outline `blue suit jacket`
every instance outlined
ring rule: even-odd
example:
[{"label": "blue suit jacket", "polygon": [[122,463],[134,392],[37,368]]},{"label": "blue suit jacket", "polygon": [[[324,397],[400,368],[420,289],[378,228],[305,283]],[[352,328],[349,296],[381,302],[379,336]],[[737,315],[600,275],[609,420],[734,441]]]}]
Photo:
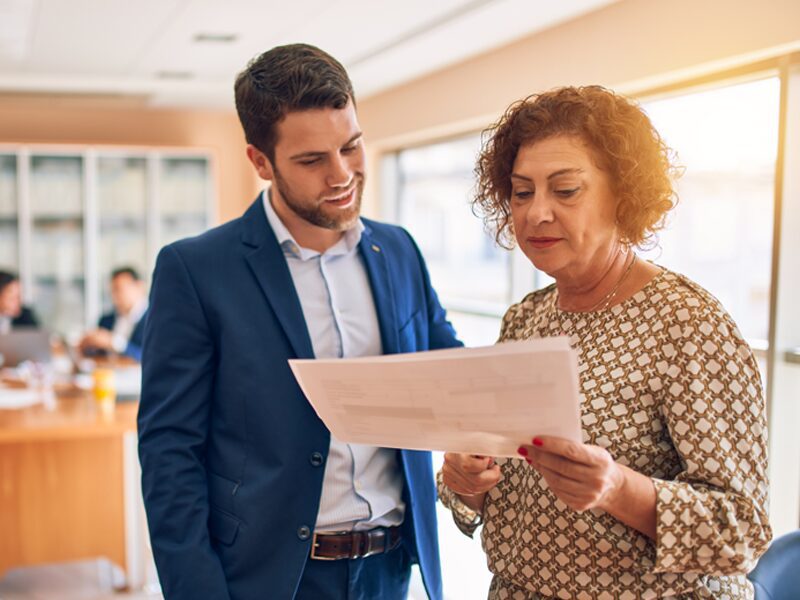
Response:
[{"label": "blue suit jacket", "polygon": [[[260,197],[241,218],[196,237],[169,245],[160,252],[155,270],[143,352],[143,385],[139,416],[139,449],[144,497],[154,554],[166,599],[292,599],[310,551],[309,529],[314,530],[325,467],[312,457],[318,452],[327,457],[330,435],[300,390],[287,364],[288,358],[313,358],[312,345],[286,260],[268,223]],[[385,354],[460,346],[431,285],[426,267],[411,237],[403,229],[366,220],[359,248],[370,279]],[[403,528],[408,550],[419,563],[430,598],[442,598],[435,511],[435,488],[429,452],[402,450],[399,457],[405,476],[404,498],[407,508]]]},{"label": "blue suit jacket", "polygon": [[[144,333],[144,329],[147,313],[145,312],[134,327],[125,350],[123,354],[137,360],[141,360]],[[113,330],[116,322],[117,315],[114,311],[101,315],[97,327],[109,330]]]}]

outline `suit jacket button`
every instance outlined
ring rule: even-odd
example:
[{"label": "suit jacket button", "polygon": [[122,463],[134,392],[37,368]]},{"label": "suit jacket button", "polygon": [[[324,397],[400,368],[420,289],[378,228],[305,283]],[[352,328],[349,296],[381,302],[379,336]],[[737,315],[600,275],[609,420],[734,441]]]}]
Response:
[{"label": "suit jacket button", "polygon": [[310,464],[315,467],[318,467],[322,465],[324,461],[323,455],[319,452],[314,452],[310,455],[309,460]]},{"label": "suit jacket button", "polygon": [[311,536],[311,531],[308,526],[302,525],[304,526],[299,527],[297,531],[297,535],[299,539],[303,541],[308,540]]}]

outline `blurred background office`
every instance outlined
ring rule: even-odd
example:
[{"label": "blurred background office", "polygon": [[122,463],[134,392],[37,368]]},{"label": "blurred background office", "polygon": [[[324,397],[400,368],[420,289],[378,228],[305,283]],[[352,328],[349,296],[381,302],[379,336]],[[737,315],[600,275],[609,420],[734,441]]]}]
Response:
[{"label": "blurred background office", "polygon": [[[430,266],[433,282],[462,338],[470,345],[493,344],[504,308],[549,280],[518,253],[499,250],[468,207],[480,134],[512,101],[557,85],[601,84],[638,98],[686,170],[677,188],[681,199],[667,230],[644,256],[700,282],[727,306],[757,354],[766,388],[770,423],[771,521],[777,536],[797,528],[800,520],[800,311],[800,49],[800,4],[795,0],[732,3],[724,0],[460,0],[424,1],[302,0],[296,2],[183,0],[0,0],[0,269],[15,277],[13,293],[36,313],[40,326],[58,335],[64,373],[90,376],[94,366],[73,350],[104,345],[87,343],[102,315],[113,310],[112,273],[130,266],[146,286],[160,246],[239,216],[261,188],[244,155],[244,140],[233,107],[232,80],[249,58],[274,45],[296,41],[315,43],[341,60],[353,78],[370,163],[364,215],[402,224],[414,234]],[[131,595],[158,595],[138,499],[132,402],[119,406],[111,418],[97,422],[93,405],[80,405],[80,391],[61,392],[55,409],[38,402],[21,409],[0,390],[0,598],[58,597],[99,597],[127,583]],[[462,537],[443,511],[439,522],[447,598],[485,598],[489,577],[478,543]],[[57,471],[96,457],[101,437],[109,444],[94,479]],[[55,498],[47,508],[20,501],[34,491]],[[116,490],[88,516],[89,495]],[[2,301],[0,325],[16,315]],[[56,529],[67,520],[76,528],[60,533],[37,522]],[[52,436],[60,409],[70,414],[58,422],[57,442]],[[126,354],[120,344],[106,347],[113,356]],[[84,379],[78,390],[91,391],[96,381]]]}]

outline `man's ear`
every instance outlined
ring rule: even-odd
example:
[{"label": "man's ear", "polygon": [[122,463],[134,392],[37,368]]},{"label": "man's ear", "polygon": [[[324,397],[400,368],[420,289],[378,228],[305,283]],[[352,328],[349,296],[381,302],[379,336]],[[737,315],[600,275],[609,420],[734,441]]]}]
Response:
[{"label": "man's ear", "polygon": [[257,148],[251,144],[248,144],[246,148],[246,152],[248,159],[254,167],[259,177],[264,180],[268,181],[272,181],[274,176],[272,164],[266,155]]}]

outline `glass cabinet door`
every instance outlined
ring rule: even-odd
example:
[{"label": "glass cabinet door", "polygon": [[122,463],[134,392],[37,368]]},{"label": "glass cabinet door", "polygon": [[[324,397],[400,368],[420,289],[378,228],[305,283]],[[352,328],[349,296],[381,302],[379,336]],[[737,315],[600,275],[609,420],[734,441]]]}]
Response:
[{"label": "glass cabinet door", "polygon": [[205,230],[208,224],[209,168],[207,158],[163,158],[160,165],[159,198],[159,208],[160,230],[159,248],[178,239],[199,234]]},{"label": "glass cabinet door", "polygon": [[18,241],[17,186],[17,161],[15,155],[0,155],[0,270],[4,270],[19,273]]},{"label": "glass cabinet door", "polygon": [[38,155],[31,158],[30,206],[31,218],[31,264],[35,306],[44,327],[65,334],[71,334],[84,329],[85,280],[84,275],[83,160],[80,156],[48,156]]},{"label": "glass cabinet door", "polygon": [[112,309],[109,288],[110,276],[113,270],[122,267],[134,267],[142,277],[147,277],[147,237],[146,230],[147,174],[146,159],[141,157],[104,157],[100,156],[97,164],[99,233],[98,238],[97,272],[99,278],[98,287],[102,294],[102,308],[104,313]]}]

